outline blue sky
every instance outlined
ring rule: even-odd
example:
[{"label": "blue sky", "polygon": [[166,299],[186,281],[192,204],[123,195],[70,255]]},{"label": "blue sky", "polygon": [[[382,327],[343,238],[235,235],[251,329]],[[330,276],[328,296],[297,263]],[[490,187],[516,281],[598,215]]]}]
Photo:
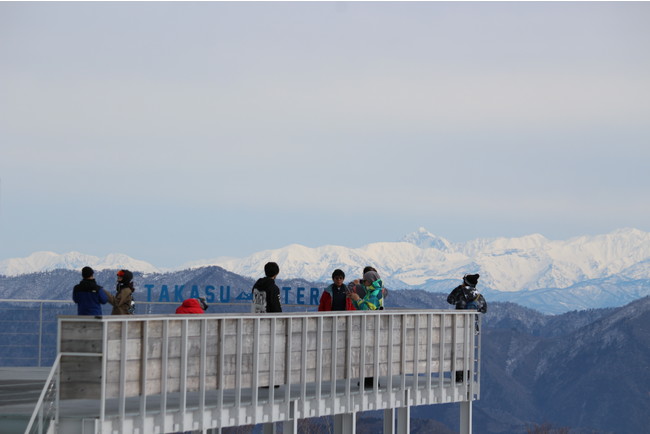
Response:
[{"label": "blue sky", "polygon": [[168,3],[0,2],[0,260],[44,250],[93,254],[123,253],[165,268],[216,256],[240,256],[293,243],[314,247],[329,244],[357,247],[371,242],[396,240],[421,226],[456,243],[480,237],[511,237],[538,233],[555,240],[627,227],[650,231],[650,29],[650,4],[646,2],[312,3]]}]

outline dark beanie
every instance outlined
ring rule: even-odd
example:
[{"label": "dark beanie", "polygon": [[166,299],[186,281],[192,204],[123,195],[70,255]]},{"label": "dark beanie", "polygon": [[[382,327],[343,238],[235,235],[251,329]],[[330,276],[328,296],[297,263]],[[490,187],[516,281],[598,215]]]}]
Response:
[{"label": "dark beanie", "polygon": [[334,279],[335,277],[339,276],[343,278],[345,278],[345,274],[342,270],[338,269],[335,269],[332,274],[332,278]]},{"label": "dark beanie", "polygon": [[86,266],[82,268],[81,273],[83,278],[86,279],[87,279],[93,276],[94,275],[94,271],[91,267],[87,266]]},{"label": "dark beanie", "polygon": [[118,276],[122,277],[122,284],[127,285],[131,282],[133,278],[133,274],[131,271],[127,270],[119,270],[117,274]]},{"label": "dark beanie", "polygon": [[478,282],[479,276],[480,278],[479,274],[477,274],[469,275],[469,274],[464,276],[464,282],[469,285],[472,286],[476,286]]},{"label": "dark beanie", "polygon": [[264,269],[266,277],[273,277],[279,274],[279,267],[277,263],[273,262],[269,262],[265,264]]},{"label": "dark beanie", "polygon": [[369,286],[374,282],[381,279],[380,278],[380,277],[376,271],[372,270],[367,272],[363,274],[363,281],[364,279],[366,285]]}]

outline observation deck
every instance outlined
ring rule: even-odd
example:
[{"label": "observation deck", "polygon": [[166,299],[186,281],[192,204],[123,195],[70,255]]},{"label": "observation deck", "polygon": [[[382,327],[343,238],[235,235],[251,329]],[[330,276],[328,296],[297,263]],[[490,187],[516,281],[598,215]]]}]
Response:
[{"label": "observation deck", "polygon": [[[384,433],[409,433],[410,406],[459,402],[461,433],[472,432],[471,404],[480,397],[480,314],[470,311],[428,310],[385,310],[372,312],[338,312],[251,314],[151,315],[87,317],[81,316],[60,316],[58,322],[58,353],[28,428],[30,432],[67,433],[121,433],[220,432],[221,428],[264,423],[264,433],[275,432],[276,423],[282,423],[284,433],[297,433],[299,419],[333,415],[335,433],[353,433],[356,429],[356,413],[372,410],[384,410]],[[464,373],[463,381],[457,381],[456,372]]]}]

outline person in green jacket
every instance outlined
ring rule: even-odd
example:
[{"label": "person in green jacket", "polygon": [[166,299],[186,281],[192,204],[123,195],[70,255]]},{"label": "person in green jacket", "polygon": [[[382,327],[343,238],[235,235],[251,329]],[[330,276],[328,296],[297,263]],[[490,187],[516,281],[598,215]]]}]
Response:
[{"label": "person in green jacket", "polygon": [[374,270],[369,270],[363,274],[363,280],[358,283],[362,284],[366,294],[362,297],[356,292],[350,292],[349,296],[355,306],[359,310],[383,310],[383,283],[378,273]]},{"label": "person in green jacket", "polygon": [[[375,270],[369,270],[363,274],[363,279],[360,283],[365,291],[363,298],[355,291],[350,291],[348,295],[355,307],[359,310],[369,311],[383,310],[383,284],[378,274]],[[374,377],[364,377],[364,388],[370,388],[374,386]]]}]

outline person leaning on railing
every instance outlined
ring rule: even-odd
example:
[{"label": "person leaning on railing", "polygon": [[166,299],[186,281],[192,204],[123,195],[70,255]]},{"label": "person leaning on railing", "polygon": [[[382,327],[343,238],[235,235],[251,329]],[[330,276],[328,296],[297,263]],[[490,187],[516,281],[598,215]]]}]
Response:
[{"label": "person leaning on railing", "polygon": [[[364,273],[362,281],[355,280],[353,283],[354,286],[363,285],[366,294],[361,298],[357,292],[350,291],[348,296],[358,310],[370,311],[383,310],[383,283],[377,272],[378,271],[371,270]],[[374,381],[374,377],[364,377],[364,387],[368,388],[373,387]]]},{"label": "person leaning on railing", "polygon": [[356,310],[351,300],[348,296],[349,290],[348,286],[344,283],[345,277],[345,273],[339,269],[335,269],[332,275],[333,283],[323,290],[319,303],[318,311],[337,311]]},{"label": "person leaning on railing", "polygon": [[[376,270],[371,270],[364,273],[363,280],[354,280],[350,286],[352,290],[349,292],[348,296],[358,310],[383,310],[383,283]],[[357,288],[362,289],[363,297],[361,297],[357,291]]]},{"label": "person leaning on railing", "polygon": [[[487,313],[487,302],[483,296],[476,287],[480,276],[479,274],[466,274],[463,278],[463,283],[452,290],[447,298],[447,303],[455,305],[456,310],[474,310],[481,313]],[[456,371],[455,376],[455,381],[459,383],[463,382],[463,371]],[[477,335],[479,331],[478,318],[475,324]],[[467,370],[467,379],[471,373]]]}]

